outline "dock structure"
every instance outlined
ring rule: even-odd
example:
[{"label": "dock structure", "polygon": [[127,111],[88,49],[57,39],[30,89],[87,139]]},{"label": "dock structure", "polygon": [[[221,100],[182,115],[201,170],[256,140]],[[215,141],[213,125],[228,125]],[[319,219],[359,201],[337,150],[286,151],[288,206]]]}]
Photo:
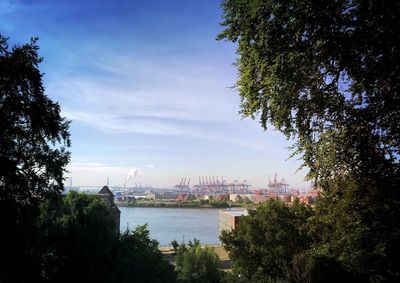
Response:
[{"label": "dock structure", "polygon": [[176,188],[179,190],[184,191],[189,193],[190,189],[190,178],[188,178],[188,181],[186,177],[185,177],[181,179],[180,183],[174,186]]},{"label": "dock structure", "polygon": [[220,180],[219,177],[213,176],[199,176],[199,182],[194,187],[194,189],[199,191],[218,192],[225,192],[227,187],[226,185],[226,181],[225,181],[222,176]]},{"label": "dock structure", "polygon": [[180,183],[174,186],[183,191],[187,191],[187,192],[191,191],[199,193],[200,192],[213,194],[230,193],[243,193],[247,191],[251,187],[245,179],[241,183],[237,180],[232,181],[234,182],[228,183],[223,177],[213,176],[199,176],[199,180],[197,184],[191,187],[190,186],[190,178],[182,178]]},{"label": "dock structure", "polygon": [[282,180],[278,182],[277,172],[276,174],[275,172],[273,181],[272,183],[270,178],[269,176],[268,185],[268,190],[271,192],[278,194],[284,194],[288,193],[288,189],[289,185],[286,183],[284,178],[280,179]]}]

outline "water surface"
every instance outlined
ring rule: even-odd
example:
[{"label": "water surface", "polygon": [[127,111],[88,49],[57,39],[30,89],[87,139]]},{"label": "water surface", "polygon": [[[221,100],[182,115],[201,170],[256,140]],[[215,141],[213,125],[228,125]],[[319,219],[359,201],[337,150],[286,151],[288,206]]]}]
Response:
[{"label": "water surface", "polygon": [[136,207],[119,207],[121,213],[120,230],[123,232],[126,228],[133,229],[138,225],[142,225],[148,222],[148,227],[151,237],[159,241],[161,246],[168,246],[172,240],[176,240],[179,242],[191,240],[195,238],[200,240],[202,244],[219,244],[218,233],[218,209],[179,208],[158,208]]}]

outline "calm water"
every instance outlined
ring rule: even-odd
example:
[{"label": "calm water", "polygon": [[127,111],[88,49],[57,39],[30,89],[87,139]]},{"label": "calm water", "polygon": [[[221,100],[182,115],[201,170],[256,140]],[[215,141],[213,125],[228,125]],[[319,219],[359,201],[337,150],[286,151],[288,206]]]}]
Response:
[{"label": "calm water", "polygon": [[172,240],[176,240],[179,242],[191,240],[195,238],[200,240],[202,244],[219,244],[218,233],[218,209],[202,209],[180,208],[151,208],[129,207],[120,207],[121,213],[121,218],[120,227],[121,231],[125,231],[128,226],[132,230],[138,225],[142,225],[148,222],[148,227],[151,237],[159,241],[161,246],[168,246]]}]

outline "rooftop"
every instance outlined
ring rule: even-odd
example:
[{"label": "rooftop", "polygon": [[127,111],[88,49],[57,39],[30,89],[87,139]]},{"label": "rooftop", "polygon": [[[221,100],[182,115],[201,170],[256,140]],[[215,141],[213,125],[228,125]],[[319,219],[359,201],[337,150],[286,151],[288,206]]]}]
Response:
[{"label": "rooftop", "polygon": [[220,210],[223,212],[229,214],[233,216],[247,216],[248,214],[248,213],[247,209],[243,208],[238,208],[240,209],[228,209]]}]

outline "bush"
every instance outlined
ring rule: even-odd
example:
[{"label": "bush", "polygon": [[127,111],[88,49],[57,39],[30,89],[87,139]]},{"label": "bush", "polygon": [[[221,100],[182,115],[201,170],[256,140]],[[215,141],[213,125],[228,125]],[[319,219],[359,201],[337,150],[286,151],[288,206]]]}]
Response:
[{"label": "bush", "polygon": [[178,282],[187,283],[195,282],[198,283],[213,283],[222,282],[223,272],[219,270],[220,264],[219,258],[212,249],[211,247],[201,247],[200,242],[195,239],[193,243],[190,240],[188,245],[182,244],[179,245],[175,240],[171,243],[175,250],[176,254],[176,269],[178,280]]},{"label": "bush", "polygon": [[41,207],[40,223],[38,225],[40,232],[40,240],[36,251],[42,255],[41,265],[43,269],[41,273],[43,281],[58,282],[159,282],[167,283],[176,281],[173,268],[162,256],[158,248],[158,242],[151,239],[146,226],[139,226],[133,231],[127,231],[121,235],[115,232],[115,224],[114,219],[109,209],[102,200],[95,196],[91,196],[74,192],[70,192],[67,196],[60,200],[44,202]]}]

